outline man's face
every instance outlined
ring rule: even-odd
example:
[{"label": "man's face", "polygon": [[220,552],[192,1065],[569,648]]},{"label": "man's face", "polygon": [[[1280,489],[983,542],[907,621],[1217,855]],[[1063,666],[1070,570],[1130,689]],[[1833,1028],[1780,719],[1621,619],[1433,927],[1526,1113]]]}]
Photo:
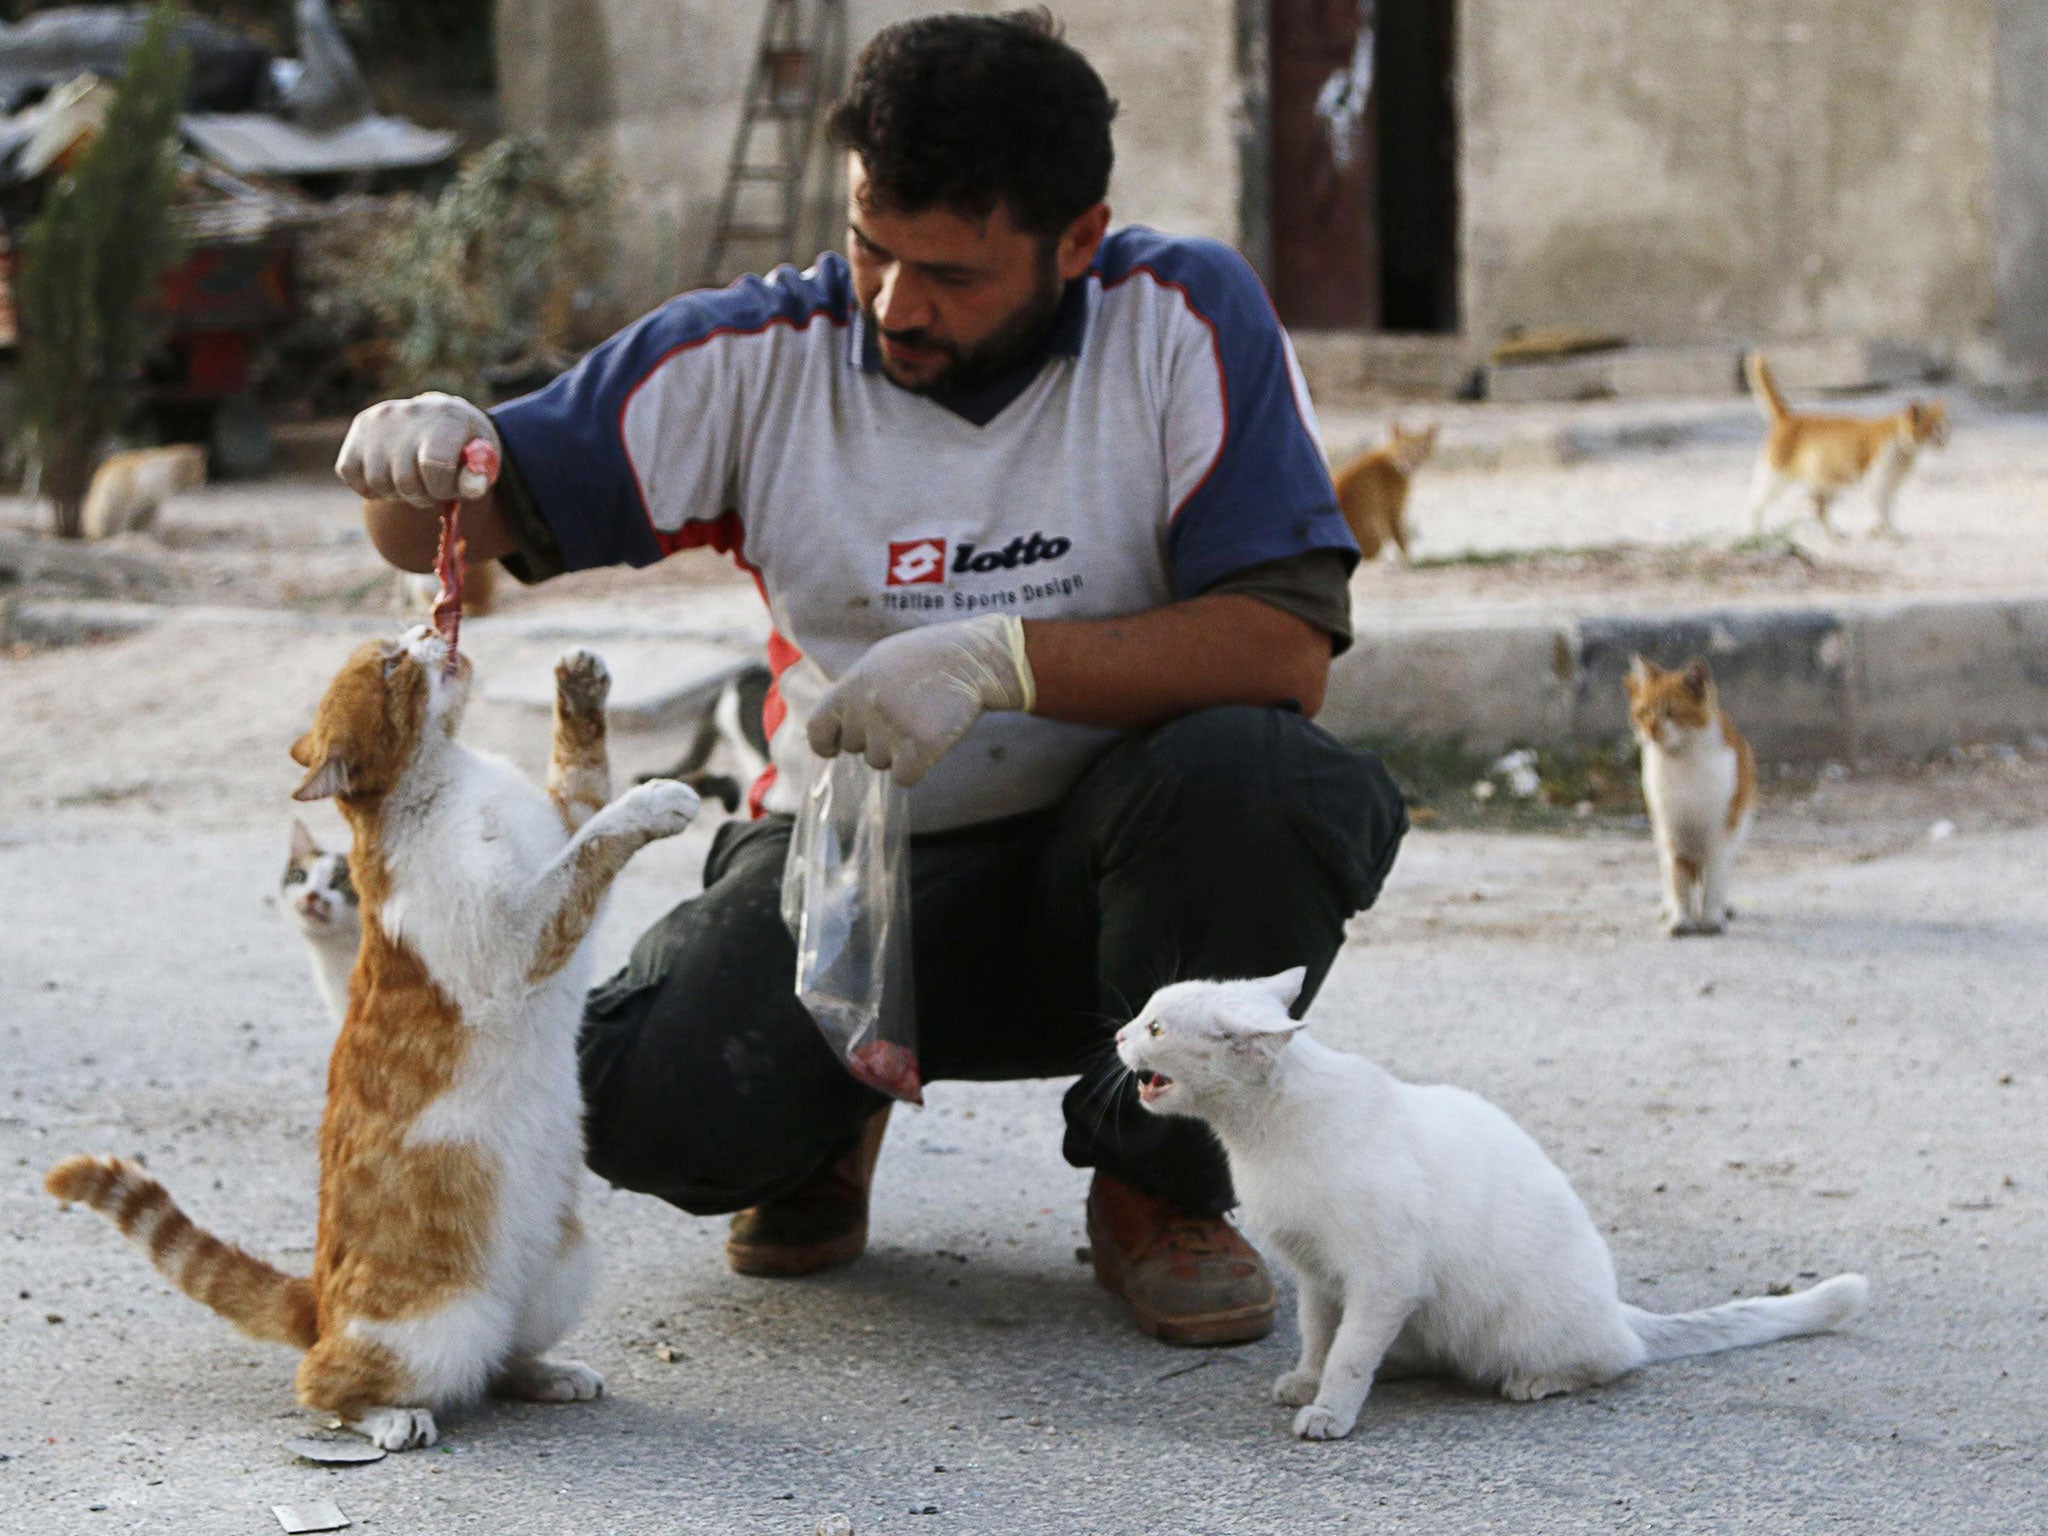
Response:
[{"label": "man's face", "polygon": [[856,298],[876,338],[884,372],[895,384],[918,392],[979,387],[1024,361],[1039,344],[1058,305],[1064,282],[1087,271],[1108,221],[1105,204],[1081,216],[1058,241],[1050,242],[1016,227],[1005,205],[981,221],[941,208],[909,214],[876,207],[867,201],[868,180],[859,155],[849,156],[849,257]]}]

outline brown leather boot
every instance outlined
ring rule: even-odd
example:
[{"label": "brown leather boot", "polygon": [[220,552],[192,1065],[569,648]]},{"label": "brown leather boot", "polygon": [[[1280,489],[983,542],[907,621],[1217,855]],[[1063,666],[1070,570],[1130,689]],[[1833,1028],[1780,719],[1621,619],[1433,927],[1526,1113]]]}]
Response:
[{"label": "brown leather boot", "polygon": [[730,1267],[740,1275],[793,1278],[853,1262],[862,1252],[866,1242],[869,1186],[888,1120],[887,1105],[868,1120],[852,1145],[796,1190],[733,1215],[726,1247]]},{"label": "brown leather boot", "polygon": [[1244,1343],[1266,1336],[1274,1322],[1275,1289],[1260,1257],[1223,1218],[1191,1216],[1117,1178],[1097,1172],[1091,1183],[1087,1204],[1087,1221],[1097,1282],[1126,1299],[1142,1331],[1172,1345],[1205,1346]]}]

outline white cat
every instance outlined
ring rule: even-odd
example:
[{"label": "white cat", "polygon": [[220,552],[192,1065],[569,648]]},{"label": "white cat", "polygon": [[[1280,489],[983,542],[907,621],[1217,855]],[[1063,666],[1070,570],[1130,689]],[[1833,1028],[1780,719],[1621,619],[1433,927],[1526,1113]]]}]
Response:
[{"label": "white cat", "polygon": [[337,1026],[343,1021],[347,1008],[349,981],[362,943],[359,899],[351,879],[347,853],[325,851],[300,820],[293,817],[290,850],[279,893],[280,901],[304,942],[317,986]]},{"label": "white cat", "polygon": [[1298,1278],[1301,1338],[1300,1364],[1273,1383],[1274,1400],[1298,1408],[1293,1432],[1304,1439],[1338,1439],[1351,1432],[1377,1371],[1446,1371],[1514,1400],[1531,1400],[1609,1381],[1644,1364],[1822,1331],[1853,1316],[1868,1295],[1862,1276],[1843,1274],[1794,1295],[1748,1299],[1669,1317],[1621,1303],[1609,1250],[1564,1175],[1502,1110],[1466,1090],[1405,1084],[1361,1057],[1320,1046],[1290,1014],[1305,974],[1297,969],[1258,981],[1180,983],[1161,989],[1115,1039],[1148,1110],[1203,1119],[1222,1140],[1244,1216]]}]

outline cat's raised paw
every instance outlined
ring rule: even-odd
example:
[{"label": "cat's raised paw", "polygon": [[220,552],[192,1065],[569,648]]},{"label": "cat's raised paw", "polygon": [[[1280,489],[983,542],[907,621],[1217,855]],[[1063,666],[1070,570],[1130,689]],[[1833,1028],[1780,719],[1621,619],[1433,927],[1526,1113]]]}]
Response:
[{"label": "cat's raised paw", "polygon": [[425,1409],[380,1407],[366,1410],[354,1420],[353,1427],[381,1449],[392,1452],[428,1447],[438,1442],[438,1432],[432,1413]]},{"label": "cat's raised paw", "polygon": [[578,714],[598,714],[604,709],[611,681],[607,666],[598,654],[578,646],[566,652],[556,661],[555,674],[558,698],[566,711]]},{"label": "cat's raised paw", "polygon": [[1348,1435],[1356,1420],[1341,1418],[1334,1409],[1324,1405],[1312,1403],[1301,1408],[1293,1421],[1293,1432],[1296,1437],[1306,1440],[1325,1441],[1342,1439]]},{"label": "cat's raised paw", "polygon": [[697,817],[701,806],[700,797],[690,787],[675,780],[655,779],[636,786],[611,807],[654,838],[671,836],[686,830]]},{"label": "cat's raised paw", "polygon": [[1320,1374],[1295,1368],[1275,1378],[1271,1391],[1272,1398],[1277,1404],[1293,1407],[1302,1407],[1313,1402],[1320,1387]]}]

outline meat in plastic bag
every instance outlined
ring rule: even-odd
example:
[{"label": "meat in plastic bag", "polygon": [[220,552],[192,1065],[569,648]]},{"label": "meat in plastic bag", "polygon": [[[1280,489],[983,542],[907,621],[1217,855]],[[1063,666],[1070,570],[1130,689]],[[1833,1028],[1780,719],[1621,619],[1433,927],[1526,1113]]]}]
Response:
[{"label": "meat in plastic bag", "polygon": [[822,764],[797,815],[781,888],[782,915],[797,944],[796,994],[855,1079],[897,1099],[922,1104],[911,971],[907,798],[887,772],[870,768],[857,754],[841,753]]}]

